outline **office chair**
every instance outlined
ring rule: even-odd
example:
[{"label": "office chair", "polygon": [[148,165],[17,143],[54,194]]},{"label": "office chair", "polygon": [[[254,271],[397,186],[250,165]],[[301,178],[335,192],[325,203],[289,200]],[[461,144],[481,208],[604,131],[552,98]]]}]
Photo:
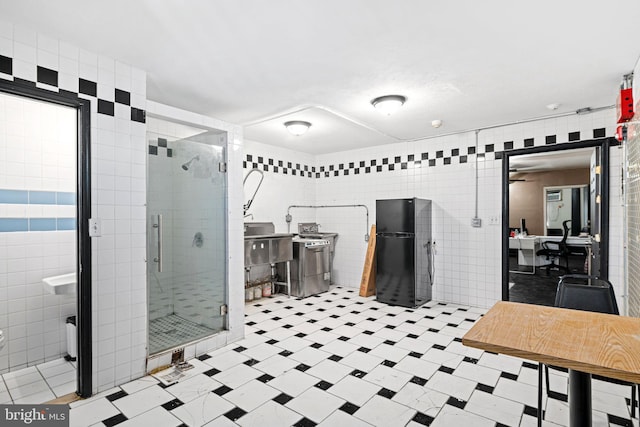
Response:
[{"label": "office chair", "polygon": [[[559,281],[557,291],[554,307],[588,311],[619,315],[619,312],[613,287],[609,281],[592,276],[575,274],[562,276]],[[546,383],[547,396],[549,396],[549,367],[545,364],[539,363],[538,400],[538,426],[541,426],[542,418],[542,371],[543,365],[546,378],[545,385]],[[636,395],[636,385],[624,381],[614,380],[598,376],[597,378],[602,380],[615,382],[619,384],[632,386],[631,405],[631,416],[635,417]]]},{"label": "office chair", "polygon": [[[547,273],[548,275],[550,268],[563,269],[570,273],[569,266],[569,257],[570,251],[566,243],[569,233],[569,228],[567,224],[572,220],[566,220],[562,223],[563,229],[563,238],[558,242],[548,241],[542,242],[542,248],[536,252],[536,255],[541,256],[546,256],[547,261],[551,261],[551,263],[540,268],[547,269]],[[560,260],[565,259],[565,265],[560,265]],[[553,263],[557,258],[558,264]]]}]

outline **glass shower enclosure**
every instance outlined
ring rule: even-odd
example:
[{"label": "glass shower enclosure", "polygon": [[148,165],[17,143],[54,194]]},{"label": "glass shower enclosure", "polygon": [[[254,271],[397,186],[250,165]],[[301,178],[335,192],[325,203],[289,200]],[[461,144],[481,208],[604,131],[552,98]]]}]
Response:
[{"label": "glass shower enclosure", "polygon": [[150,356],[181,347],[217,333],[225,328],[226,280],[226,198],[227,184],[224,169],[226,162],[226,132],[202,129],[149,117],[147,121],[148,152],[147,157],[147,278],[148,294],[148,352]]}]

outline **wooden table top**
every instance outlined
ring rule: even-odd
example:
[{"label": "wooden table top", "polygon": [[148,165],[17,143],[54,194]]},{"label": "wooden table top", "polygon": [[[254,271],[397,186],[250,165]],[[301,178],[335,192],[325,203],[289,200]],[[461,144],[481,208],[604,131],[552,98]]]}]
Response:
[{"label": "wooden table top", "polygon": [[497,302],[462,338],[463,345],[535,361],[640,384],[640,318],[622,316],[510,302]]}]

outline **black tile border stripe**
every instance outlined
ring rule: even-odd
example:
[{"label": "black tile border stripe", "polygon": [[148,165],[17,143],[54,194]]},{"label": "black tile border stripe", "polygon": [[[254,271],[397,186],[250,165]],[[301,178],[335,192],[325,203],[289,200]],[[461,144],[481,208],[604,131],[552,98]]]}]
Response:
[{"label": "black tile border stripe", "polygon": [[97,109],[98,113],[113,116],[115,115],[115,111],[114,102],[98,99],[98,105]]},{"label": "black tile border stripe", "polygon": [[129,106],[131,101],[131,96],[129,92],[115,88],[115,102]]},{"label": "black tile border stripe", "polygon": [[12,58],[0,55],[0,73],[9,75],[13,75],[13,62]]},{"label": "black tile border stripe", "polygon": [[58,87],[58,72],[54,70],[39,66],[37,66],[37,82],[46,84],[51,86]]},{"label": "black tile border stripe", "polygon": [[[548,135],[543,138],[523,138],[522,143],[516,147],[516,140],[485,144],[479,147],[471,146],[411,154],[395,155],[389,155],[376,159],[370,159],[316,166],[295,164],[291,162],[253,154],[246,154],[243,163],[243,169],[251,169],[255,168],[263,171],[316,179],[385,172],[395,172],[417,167],[435,167],[471,163],[475,161],[473,156],[486,161],[502,159],[505,151],[522,148],[562,143],[569,143],[580,140],[581,131],[573,131],[566,134],[566,140],[555,135]],[[606,137],[606,128],[598,128],[592,130],[594,138]]]},{"label": "black tile border stripe", "polygon": [[90,96],[95,97],[97,97],[97,83],[92,81],[86,80],[82,78],[79,78],[79,93]]},{"label": "black tile border stripe", "polygon": [[[70,98],[76,98],[80,95],[97,98],[97,82],[81,78],[78,79],[78,92],[74,92],[62,89],[58,87],[59,81],[59,72],[36,64],[36,78],[37,82],[22,79],[13,75],[13,58],[0,55],[0,73],[11,76],[14,83],[25,86],[36,87],[36,83],[40,83],[49,86],[48,90],[56,88],[59,93]],[[141,123],[146,123],[146,110],[130,106],[131,100],[131,96],[130,92],[115,88],[115,102],[101,99],[96,99],[98,103],[97,113],[114,117],[115,103],[129,106],[131,110],[130,120]]]}]

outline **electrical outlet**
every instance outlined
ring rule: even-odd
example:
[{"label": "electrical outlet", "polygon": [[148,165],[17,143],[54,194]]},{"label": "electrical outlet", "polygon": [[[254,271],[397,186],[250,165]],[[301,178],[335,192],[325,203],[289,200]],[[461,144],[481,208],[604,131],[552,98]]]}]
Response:
[{"label": "electrical outlet", "polygon": [[489,225],[498,225],[500,224],[500,220],[499,216],[495,215],[489,217]]}]

